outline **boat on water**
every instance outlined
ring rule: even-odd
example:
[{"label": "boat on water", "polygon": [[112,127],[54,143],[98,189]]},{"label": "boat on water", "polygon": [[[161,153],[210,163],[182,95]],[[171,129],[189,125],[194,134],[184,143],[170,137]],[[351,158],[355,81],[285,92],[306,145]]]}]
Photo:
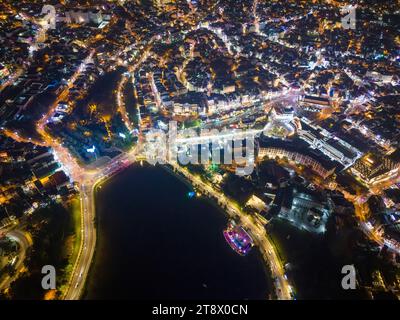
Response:
[{"label": "boat on water", "polygon": [[254,243],[250,235],[245,231],[243,227],[236,225],[235,221],[229,221],[227,228],[223,232],[225,238],[228,243],[234,251],[243,256],[247,255],[251,249]]}]

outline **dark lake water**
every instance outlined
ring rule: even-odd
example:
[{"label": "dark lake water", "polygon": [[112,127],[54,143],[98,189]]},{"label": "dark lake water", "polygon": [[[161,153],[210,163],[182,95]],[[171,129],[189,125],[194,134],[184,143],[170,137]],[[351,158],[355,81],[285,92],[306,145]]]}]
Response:
[{"label": "dark lake water", "polygon": [[245,257],[240,256],[230,248],[224,239],[222,232],[228,220],[218,208],[203,199],[191,199],[186,195],[191,189],[181,181],[160,167],[145,167],[133,166],[117,175],[99,189],[96,196],[98,231],[98,240],[96,254],[87,286],[86,299],[238,299],[266,299],[270,293],[270,286],[266,271],[256,247]]}]

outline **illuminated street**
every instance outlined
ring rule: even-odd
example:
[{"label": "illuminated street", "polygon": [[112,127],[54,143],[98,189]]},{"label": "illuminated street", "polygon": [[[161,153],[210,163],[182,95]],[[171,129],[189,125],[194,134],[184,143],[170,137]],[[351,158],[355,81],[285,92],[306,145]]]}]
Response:
[{"label": "illuminated street", "polygon": [[[136,264],[144,266],[143,280],[149,281],[148,291],[128,287],[129,281],[106,289],[124,297],[160,297],[152,285],[161,283],[160,276],[169,281],[165,291],[175,295],[173,281],[184,283],[178,295],[213,297],[219,292],[218,302],[227,300],[227,291],[218,291],[205,278],[220,271],[191,262],[187,269],[163,268],[176,255],[185,261],[195,250],[180,255],[179,230],[205,236],[213,248],[227,254],[226,261],[214,261],[216,266],[233,260],[231,272],[245,279],[250,261],[259,261],[265,273],[250,278],[269,287],[245,293],[246,281],[240,283],[230,297],[257,297],[262,290],[263,300],[400,300],[400,57],[400,8],[398,2],[359,0],[348,3],[333,1],[185,0],[53,1],[46,4],[39,0],[20,1],[4,0],[0,7],[0,300],[90,300],[104,281],[110,285],[118,267],[129,266],[127,277],[137,276]],[[113,201],[122,207],[111,205],[111,196],[104,196],[108,214],[113,217],[123,210],[138,219],[115,224],[106,233],[101,226],[102,202],[95,199],[99,189],[111,185],[131,170],[145,169],[156,166],[146,176],[139,173],[138,180],[121,183],[124,192],[137,191]],[[225,213],[223,226],[212,223],[219,233],[204,233],[205,217],[200,216],[195,224],[174,222],[191,203],[193,218],[203,199]],[[159,167],[188,188],[176,195],[178,200],[169,209],[155,191],[144,194],[145,186],[163,186],[167,193],[181,189],[162,185],[163,177],[155,175]],[[135,262],[128,254],[120,255],[107,267],[91,270],[115,249],[113,232],[128,242],[133,239]],[[151,208],[158,213],[153,216],[166,229],[156,232],[144,228],[138,218]],[[160,305],[153,308],[153,315],[186,315],[197,310]],[[51,289],[43,286],[42,266],[53,266],[56,271]],[[218,306],[198,315],[233,314],[229,304]],[[143,239],[149,233],[156,249],[150,250]],[[221,284],[228,291],[233,281],[220,276]],[[138,193],[148,208],[133,202]],[[177,244],[166,247],[165,237]],[[166,221],[180,229],[168,230]]]}]

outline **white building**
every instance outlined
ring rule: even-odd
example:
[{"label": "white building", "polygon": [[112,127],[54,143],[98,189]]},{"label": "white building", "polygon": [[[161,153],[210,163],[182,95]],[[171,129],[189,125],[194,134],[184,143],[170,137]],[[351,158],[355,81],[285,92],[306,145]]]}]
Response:
[{"label": "white building", "polygon": [[304,118],[300,119],[304,125],[298,132],[299,137],[305,141],[309,144],[311,148],[319,150],[327,156],[332,160],[340,163],[344,166],[347,167],[353,164],[356,160],[362,156],[362,154],[359,150],[355,148],[345,141],[332,135],[326,130],[318,126],[314,126],[308,121]]}]

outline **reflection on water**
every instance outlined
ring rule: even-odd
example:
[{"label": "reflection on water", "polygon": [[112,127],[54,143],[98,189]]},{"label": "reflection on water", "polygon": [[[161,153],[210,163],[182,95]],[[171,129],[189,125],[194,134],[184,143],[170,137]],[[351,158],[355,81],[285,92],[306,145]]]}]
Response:
[{"label": "reflection on water", "polygon": [[142,167],[136,166],[128,169],[112,179],[98,190],[97,197],[98,241],[95,260],[89,280],[86,297],[88,299],[266,299],[270,291],[264,266],[257,250],[253,249],[248,256],[242,257],[233,251],[225,241],[222,232],[227,222],[226,217],[215,207],[206,201],[188,197],[189,188],[176,178],[159,167]]}]

